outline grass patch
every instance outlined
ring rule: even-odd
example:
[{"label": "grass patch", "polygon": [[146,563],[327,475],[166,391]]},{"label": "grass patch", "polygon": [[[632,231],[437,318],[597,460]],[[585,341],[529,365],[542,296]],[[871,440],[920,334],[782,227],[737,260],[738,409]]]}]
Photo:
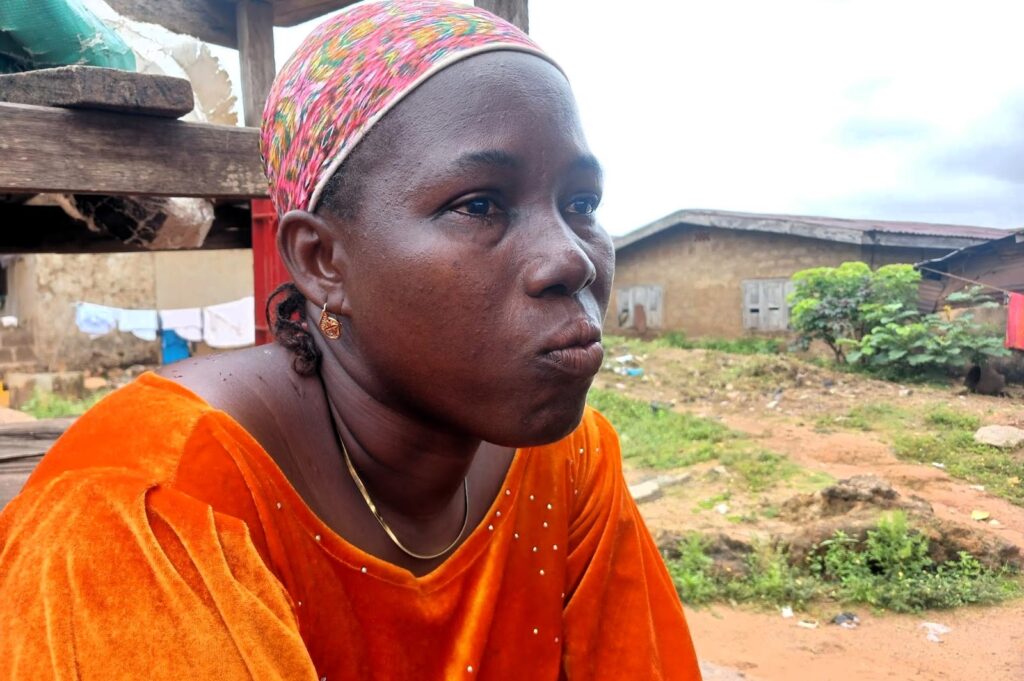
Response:
[{"label": "grass patch", "polygon": [[669,332],[659,339],[669,347],[685,349],[700,349],[711,350],[728,353],[749,355],[754,354],[778,354],[784,351],[784,344],[780,341],[768,338],[751,336],[735,339],[716,339],[712,338],[696,339],[690,339],[680,332]]},{"label": "grass patch", "polygon": [[847,604],[867,604],[877,609],[905,612],[953,608],[971,604],[991,604],[1014,598],[1022,593],[1020,578],[1007,570],[994,570],[984,567],[971,554],[961,553],[958,560],[937,565],[928,557],[928,539],[911,528],[904,513],[893,513],[882,517],[863,543],[839,533],[827,541],[802,565],[792,565],[784,551],[767,545],[758,547],[747,559],[746,571],[742,574],[717,569],[708,553],[709,541],[697,534],[688,535],[678,546],[679,556],[667,560],[668,569],[683,602],[689,605],[699,605],[715,601],[744,602],[776,607],[787,605],[802,608],[815,601],[826,600]]},{"label": "grass patch", "polygon": [[1024,506],[1024,457],[1014,455],[1004,450],[975,442],[971,430],[950,430],[931,434],[911,434],[894,436],[893,450],[898,457],[929,464],[934,462],[941,463],[950,475],[986,486],[986,490],[1007,499],[1015,504]]},{"label": "grass patch", "polygon": [[909,411],[886,402],[859,404],[840,416],[828,415],[820,418],[815,422],[818,428],[829,429],[835,427],[864,431],[889,431],[904,428],[912,417]]},{"label": "grass patch", "polygon": [[714,421],[683,413],[653,408],[648,404],[606,389],[592,389],[587,401],[605,415],[618,431],[622,448],[623,458],[643,467],[661,469],[686,466],[717,458],[738,442],[738,435],[724,426]]},{"label": "grass patch", "polygon": [[777,483],[790,478],[802,470],[786,457],[782,455],[766,451],[733,451],[723,454],[720,458],[721,463],[738,476],[748,490],[752,492],[760,492],[774,487]]},{"label": "grass patch", "polygon": [[36,391],[19,409],[39,419],[61,418],[81,415],[109,393],[111,391],[99,391],[81,399],[65,397],[52,393]]},{"label": "grass patch", "polygon": [[925,416],[925,420],[928,424],[942,428],[949,429],[968,430],[972,432],[976,431],[981,425],[981,420],[977,416],[957,411],[941,405],[930,408]]}]

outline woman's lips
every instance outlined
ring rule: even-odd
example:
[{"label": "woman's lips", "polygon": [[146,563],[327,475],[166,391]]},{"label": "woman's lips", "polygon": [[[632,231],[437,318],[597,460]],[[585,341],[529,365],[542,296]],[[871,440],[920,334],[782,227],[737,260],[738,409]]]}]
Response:
[{"label": "woman's lips", "polygon": [[565,373],[575,377],[586,378],[594,376],[601,368],[604,356],[604,349],[599,341],[592,341],[581,344],[550,350],[542,354],[547,363]]}]

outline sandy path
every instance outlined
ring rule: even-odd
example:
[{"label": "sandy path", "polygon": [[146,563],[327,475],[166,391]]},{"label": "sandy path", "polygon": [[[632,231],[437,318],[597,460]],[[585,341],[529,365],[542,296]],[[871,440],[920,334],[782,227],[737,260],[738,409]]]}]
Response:
[{"label": "sandy path", "polygon": [[[826,624],[813,631],[796,626],[796,618],[787,620],[774,613],[760,613],[717,606],[686,613],[699,657],[713,663],[741,671],[749,681],[1021,681],[1024,677],[1024,603],[1018,602],[1001,607],[962,609],[950,612],[930,613],[920,617],[887,614],[878,618],[865,610],[856,610],[863,623],[853,631]],[[938,622],[952,628],[939,643],[928,641],[921,622]]]}]

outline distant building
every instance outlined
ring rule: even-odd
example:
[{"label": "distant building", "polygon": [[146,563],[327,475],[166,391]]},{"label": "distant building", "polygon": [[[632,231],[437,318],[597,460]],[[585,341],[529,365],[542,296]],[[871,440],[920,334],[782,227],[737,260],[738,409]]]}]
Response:
[{"label": "distant building", "polygon": [[785,297],[792,290],[791,277],[796,271],[819,266],[835,266],[848,261],[862,261],[873,267],[897,263],[914,264],[1007,235],[1003,229],[918,223],[739,213],[707,210],[681,210],[615,240],[617,260],[614,295],[605,324],[607,333],[657,333],[676,330],[692,337],[738,337],[748,333],[779,333],[788,330],[789,310]]},{"label": "distant building", "polygon": [[937,311],[949,295],[969,287],[975,283],[990,287],[991,292],[997,290],[1024,293],[1024,230],[1013,233],[1003,233],[1002,237],[976,245],[966,247],[933,260],[919,263],[917,267],[922,273],[919,304],[919,310],[925,313]]}]

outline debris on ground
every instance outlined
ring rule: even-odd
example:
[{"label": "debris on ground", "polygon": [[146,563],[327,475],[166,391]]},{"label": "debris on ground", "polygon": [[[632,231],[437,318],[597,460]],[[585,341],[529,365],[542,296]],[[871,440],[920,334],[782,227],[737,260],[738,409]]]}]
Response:
[{"label": "debris on ground", "polygon": [[854,629],[858,627],[860,622],[859,617],[855,614],[851,612],[843,612],[838,614],[829,621],[831,623],[847,629]]},{"label": "debris on ground", "polygon": [[940,637],[951,632],[951,628],[943,624],[931,622],[926,622],[921,624],[921,627],[927,631],[926,639],[933,642],[940,643],[944,640]]}]

